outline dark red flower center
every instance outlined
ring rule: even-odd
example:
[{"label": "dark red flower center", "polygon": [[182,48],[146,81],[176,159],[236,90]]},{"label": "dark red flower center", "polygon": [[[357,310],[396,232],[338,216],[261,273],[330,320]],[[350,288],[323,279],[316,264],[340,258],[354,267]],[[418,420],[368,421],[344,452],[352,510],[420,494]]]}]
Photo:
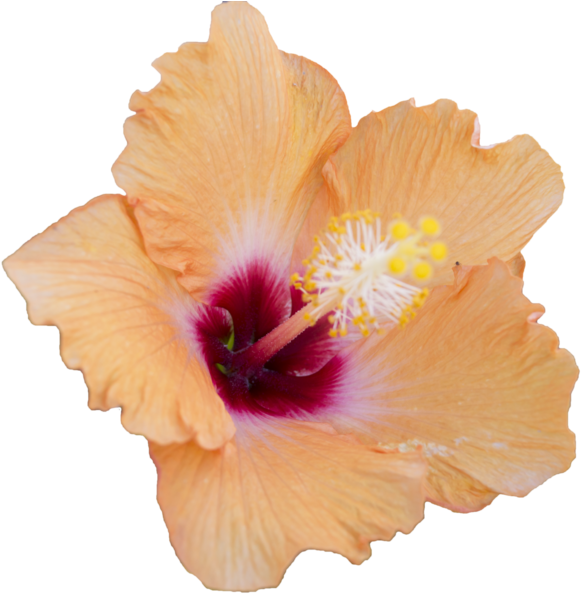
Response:
[{"label": "dark red flower center", "polygon": [[341,360],[333,357],[341,344],[328,336],[328,323],[324,319],[313,327],[307,329],[274,355],[270,360],[257,366],[254,362],[251,346],[303,307],[300,293],[289,286],[286,278],[281,278],[280,272],[265,260],[254,262],[234,272],[213,291],[209,306],[191,322],[195,339],[200,346],[216,388],[231,413],[267,414],[276,416],[309,418],[336,402],[341,379]]}]

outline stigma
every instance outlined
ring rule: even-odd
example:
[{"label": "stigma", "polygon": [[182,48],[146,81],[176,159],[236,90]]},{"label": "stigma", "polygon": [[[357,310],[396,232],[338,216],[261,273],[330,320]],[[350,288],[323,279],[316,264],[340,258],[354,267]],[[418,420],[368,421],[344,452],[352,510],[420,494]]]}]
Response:
[{"label": "stigma", "polygon": [[367,210],[332,217],[324,233],[315,237],[312,254],[302,262],[306,270],[303,275],[296,273],[291,276],[291,284],[303,293],[303,302],[313,304],[304,317],[313,324],[323,315],[327,315],[330,325],[329,336],[346,336],[350,325],[358,329],[363,336],[368,336],[372,330],[383,331],[384,327],[396,324],[404,326],[412,320],[428,296],[428,289],[422,286],[433,276],[433,266],[447,257],[446,243],[435,240],[440,233],[440,224],[433,217],[422,217],[415,230],[400,214],[395,214],[386,231],[382,231],[379,214]]}]

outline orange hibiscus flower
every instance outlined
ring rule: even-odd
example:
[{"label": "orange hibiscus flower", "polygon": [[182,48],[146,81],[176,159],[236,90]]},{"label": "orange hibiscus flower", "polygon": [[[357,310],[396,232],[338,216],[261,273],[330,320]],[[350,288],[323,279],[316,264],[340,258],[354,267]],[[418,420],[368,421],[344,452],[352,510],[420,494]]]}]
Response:
[{"label": "orange hibiscus flower", "polygon": [[[162,80],[151,92],[134,94],[130,106],[137,113],[126,122],[127,147],[114,166],[115,179],[127,196],[102,196],[75,210],[5,260],[4,268],[27,300],[31,322],[59,326],[62,353],[66,365],[84,372],[91,409],[121,408],[124,428],[147,438],[159,474],[158,497],[175,551],[186,568],[212,588],[249,590],[278,584],[287,566],[300,551],[309,548],[336,551],[357,564],[370,555],[370,540],[392,538],[396,531],[409,532],[422,518],[425,499],[459,512],[480,510],[501,493],[522,496],[571,464],[575,439],[567,427],[567,411],[578,368],[550,329],[535,323],[544,310],[522,296],[522,247],[560,204],[563,190],[560,169],[532,138],[524,135],[494,147],[480,148],[477,119],[448,100],[418,109],[409,101],[364,118],[353,131],[345,98],[335,80],[314,62],[278,51],[261,15],[245,3],[226,3],[215,9],[208,43],[190,43],[156,61]],[[436,232],[436,219],[443,232],[430,253],[439,264],[433,275],[425,237]],[[422,235],[405,226],[427,214]],[[412,282],[424,279],[432,292],[422,307],[425,295]],[[329,232],[313,246],[313,235],[331,220]]]}]

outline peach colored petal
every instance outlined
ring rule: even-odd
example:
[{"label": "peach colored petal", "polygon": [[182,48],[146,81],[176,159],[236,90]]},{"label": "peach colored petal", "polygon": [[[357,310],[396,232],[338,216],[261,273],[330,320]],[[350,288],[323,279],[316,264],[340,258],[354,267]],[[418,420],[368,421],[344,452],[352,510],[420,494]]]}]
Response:
[{"label": "peach colored petal", "polygon": [[423,481],[425,462],[419,451],[401,454],[362,445],[354,437],[337,435],[328,425],[314,423],[278,422],[239,430],[235,439],[218,451],[207,452],[192,443],[168,446],[150,445],[150,452],[159,472],[158,497],[175,551],[186,568],[200,578],[210,588],[246,591],[277,586],[287,567],[298,553],[309,548],[332,551],[345,555],[352,563],[360,563],[371,555],[369,542],[377,539],[390,540],[397,531],[409,533],[423,517]]},{"label": "peach colored petal", "polygon": [[61,354],[68,368],[82,370],[89,389],[89,406],[93,409],[104,410],[122,406],[122,421],[126,429],[162,443],[195,439],[204,447],[217,448],[233,436],[234,426],[214,388],[208,373],[197,361],[186,345],[177,315],[185,308],[195,308],[195,301],[176,283],[174,273],[160,269],[146,257],[140,235],[124,205],[122,197],[110,195],[100,197],[77,209],[28,242],[4,262],[6,272],[27,300],[29,317],[34,324],[58,326],[61,333]]},{"label": "peach colored petal", "polygon": [[321,169],[331,153],[346,139],[351,129],[346,100],[335,80],[322,68],[306,59],[278,52],[261,14],[244,2],[223,3],[214,10],[208,43],[185,43],[177,53],[164,55],[153,64],[161,74],[161,82],[149,93],[134,93],[129,107],[137,113],[126,122],[125,133],[128,145],[112,169],[118,185],[126,191],[145,238],[147,250],[154,261],[181,272],[180,283],[202,300],[209,284],[246,256],[268,254],[271,259],[281,258],[286,266],[294,242],[314,196],[322,184]]},{"label": "peach colored petal", "polygon": [[542,306],[530,303],[522,294],[522,280],[510,274],[508,266],[494,258],[487,266],[456,268],[455,286],[441,286],[435,289],[416,319],[404,329],[395,329],[383,338],[376,336],[348,347],[346,356],[355,378],[350,389],[355,395],[352,422],[343,421],[351,431],[358,422],[360,430],[390,446],[405,449],[422,445],[430,462],[428,497],[439,504],[462,511],[479,509],[490,501],[494,492],[522,496],[555,474],[566,470],[574,457],[574,436],[566,427],[571,392],[578,373],[573,357],[566,351],[558,348],[558,339],[550,329],[534,322],[543,312]]},{"label": "peach colored petal", "polygon": [[507,260],[507,264],[512,274],[522,279],[524,275],[524,271],[526,266],[526,263],[522,253],[519,253],[508,261]]},{"label": "peach colored petal", "polygon": [[427,496],[428,500],[458,512],[467,512],[478,511],[489,505],[499,494],[492,490],[469,474],[460,470],[454,463],[448,463],[446,458],[438,456],[430,456],[427,477]]},{"label": "peach colored petal", "polygon": [[[386,221],[399,211],[414,224],[422,215],[432,215],[440,220],[444,230],[442,238],[449,246],[449,257],[433,280],[433,285],[451,282],[451,268],[457,260],[464,265],[484,264],[493,255],[506,261],[514,257],[530,239],[534,233],[560,205],[564,188],[560,169],[529,135],[517,136],[507,142],[484,148],[474,145],[475,113],[459,109],[453,101],[441,100],[431,105],[417,108],[409,100],[362,119],[347,142],[329,160],[323,171],[328,188],[328,198],[317,201],[308,216],[318,221],[349,210],[370,208],[381,213]],[[296,248],[303,253],[311,249],[300,244]]]},{"label": "peach colored petal", "polygon": [[294,246],[291,261],[291,269],[292,273],[304,270],[302,261],[311,254],[314,244],[314,236],[321,234],[322,230],[326,229],[331,216],[339,216],[338,208],[342,208],[333,201],[328,189],[324,186],[319,189],[319,191],[309,211],[298,236]]}]

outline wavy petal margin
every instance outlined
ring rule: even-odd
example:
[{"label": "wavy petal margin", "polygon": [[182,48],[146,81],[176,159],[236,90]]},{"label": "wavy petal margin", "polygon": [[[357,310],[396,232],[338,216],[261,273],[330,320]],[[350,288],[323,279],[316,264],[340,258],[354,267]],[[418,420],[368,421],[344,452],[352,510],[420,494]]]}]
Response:
[{"label": "wavy petal margin", "polygon": [[554,331],[536,322],[545,310],[522,295],[522,280],[512,275],[505,263],[493,258],[487,266],[455,267],[455,285],[436,287],[416,318],[404,329],[396,328],[384,337],[372,336],[349,347],[341,355],[352,383],[343,389],[353,397],[344,417],[333,424],[402,451],[421,445],[429,459],[428,496],[431,501],[458,511],[473,511],[483,508],[498,494],[523,496],[555,474],[566,471],[575,455],[575,439],[567,424],[570,396],[579,372],[569,351],[560,348]]},{"label": "wavy petal margin", "polygon": [[306,59],[278,51],[261,14],[243,1],[218,5],[213,13],[209,42],[183,44],[177,53],[164,55],[153,64],[161,74],[161,82],[148,93],[135,92],[129,106],[137,113],[126,121],[125,132],[128,144],[112,169],[117,183],[127,194],[142,231],[148,253],[155,262],[180,272],[179,280],[198,300],[208,300],[208,289],[232,269],[264,255],[281,262],[282,277],[286,280],[292,247],[314,197],[322,185],[321,170],[330,154],[344,142],[352,129],[345,97],[335,80],[324,69]]},{"label": "wavy petal margin", "polygon": [[291,422],[270,422],[239,430],[235,439],[218,451],[208,452],[193,444],[162,446],[150,443],[150,452],[159,472],[158,497],[174,548],[183,565],[209,588],[246,591],[277,586],[295,556],[305,549],[319,549],[340,553],[354,563],[360,563],[371,555],[370,540],[390,540],[397,531],[409,533],[423,517],[425,461],[420,451],[401,454],[363,445],[351,436],[337,435],[330,426],[317,423]]},{"label": "wavy petal margin", "polygon": [[431,282],[432,286],[452,282],[452,268],[456,262],[466,265],[484,264],[491,256],[506,261],[513,259],[562,202],[564,187],[560,168],[529,135],[516,136],[512,140],[489,147],[479,147],[479,127],[476,115],[469,110],[460,110],[453,101],[441,100],[431,105],[416,108],[412,101],[406,101],[377,113],[372,113],[361,120],[346,143],[329,160],[323,171],[326,185],[309,213],[306,225],[295,250],[294,262],[299,262],[312,248],[312,233],[318,231],[331,216],[354,210],[370,208],[380,213],[385,224],[398,212],[415,225],[423,215],[435,216],[443,228],[442,239],[447,243],[449,255]]},{"label": "wavy petal margin", "polygon": [[40,325],[56,325],[61,333],[61,355],[68,368],[82,370],[89,390],[89,407],[98,411],[122,406],[122,423],[128,431],[165,443],[195,440],[203,447],[218,448],[234,434],[234,425],[214,387],[208,372],[191,351],[181,319],[183,311],[195,312],[197,304],[175,280],[175,274],[153,264],[145,253],[141,236],[121,196],[104,195],[77,209],[28,242],[3,263],[6,272],[26,299],[31,322]]}]

